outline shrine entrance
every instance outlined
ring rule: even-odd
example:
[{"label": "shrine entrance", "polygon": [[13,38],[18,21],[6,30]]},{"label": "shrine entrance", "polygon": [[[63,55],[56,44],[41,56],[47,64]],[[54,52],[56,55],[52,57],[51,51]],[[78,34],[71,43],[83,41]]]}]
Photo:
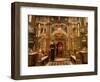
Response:
[{"label": "shrine entrance", "polygon": [[55,51],[55,54],[56,58],[65,58],[67,49],[67,34],[62,28],[58,28],[57,30],[52,33],[52,40],[53,40],[55,44],[55,49],[56,47]]},{"label": "shrine entrance", "polygon": [[56,45],[56,57],[63,57],[64,51],[63,53],[64,49],[63,47],[64,47],[62,42],[58,42]]}]

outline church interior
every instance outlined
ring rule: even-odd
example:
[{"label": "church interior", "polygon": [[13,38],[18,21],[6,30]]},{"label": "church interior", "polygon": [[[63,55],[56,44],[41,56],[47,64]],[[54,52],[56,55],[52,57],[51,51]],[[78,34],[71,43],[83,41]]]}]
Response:
[{"label": "church interior", "polygon": [[88,62],[88,37],[88,18],[86,17],[79,17],[61,16],[46,16],[32,15],[28,15],[28,66],[48,66],[65,65],[72,65],[83,64],[87,64]]}]

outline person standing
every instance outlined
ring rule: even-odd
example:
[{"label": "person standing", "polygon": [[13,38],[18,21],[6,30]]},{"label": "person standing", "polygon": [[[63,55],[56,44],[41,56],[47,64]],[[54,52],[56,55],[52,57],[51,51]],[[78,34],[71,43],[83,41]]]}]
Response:
[{"label": "person standing", "polygon": [[53,61],[55,60],[55,43],[53,42],[51,42],[50,47],[50,60]]}]

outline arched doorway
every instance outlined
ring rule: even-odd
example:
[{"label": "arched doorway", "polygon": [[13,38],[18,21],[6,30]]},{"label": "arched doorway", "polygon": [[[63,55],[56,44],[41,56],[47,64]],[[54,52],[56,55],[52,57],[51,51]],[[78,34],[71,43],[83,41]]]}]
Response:
[{"label": "arched doorway", "polygon": [[55,49],[56,47],[55,52],[55,56],[59,58],[61,58],[65,57],[67,48],[67,33],[63,30],[60,28],[57,29],[57,30],[52,33],[52,38],[51,36],[52,39],[50,40],[53,40],[55,44]]},{"label": "arched doorway", "polygon": [[63,49],[64,45],[63,47],[63,42],[59,41],[58,42],[56,45],[56,57],[63,57],[64,52],[63,54],[64,49],[63,51],[64,47]]}]

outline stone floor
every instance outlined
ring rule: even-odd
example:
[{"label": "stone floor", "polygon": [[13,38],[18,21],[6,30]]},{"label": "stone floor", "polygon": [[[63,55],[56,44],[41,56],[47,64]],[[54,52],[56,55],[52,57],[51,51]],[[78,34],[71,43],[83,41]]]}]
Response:
[{"label": "stone floor", "polygon": [[47,64],[47,66],[51,66],[60,65],[68,65],[72,64],[70,60],[65,58],[57,58],[53,61],[49,61]]}]

